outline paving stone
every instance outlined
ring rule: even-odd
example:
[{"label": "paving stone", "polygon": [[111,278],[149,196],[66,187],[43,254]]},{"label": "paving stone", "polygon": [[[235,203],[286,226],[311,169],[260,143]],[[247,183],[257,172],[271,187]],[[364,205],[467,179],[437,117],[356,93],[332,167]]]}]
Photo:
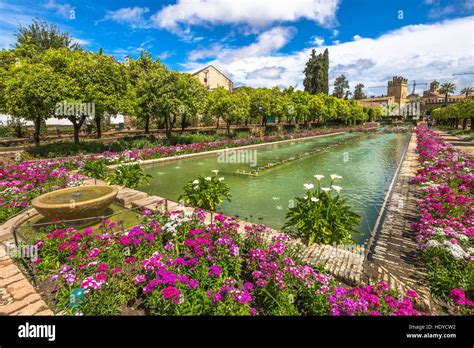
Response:
[{"label": "paving stone", "polygon": [[40,311],[35,314],[37,316],[54,316],[54,312],[52,310],[48,309]]},{"label": "paving stone", "polygon": [[0,306],[0,315],[9,315],[16,311],[17,311],[26,306],[37,301],[41,301],[41,297],[36,293],[30,295],[23,299],[19,301],[15,301],[9,304],[4,306]]},{"label": "paving stone", "polygon": [[0,288],[6,288],[6,286],[23,279],[25,278],[23,274],[22,273],[18,273],[13,276],[8,278],[2,279],[0,281]]},{"label": "paving stone", "polygon": [[40,311],[48,309],[46,303],[42,300],[36,302],[29,304],[21,309],[12,313],[12,315],[18,315],[23,316],[21,315],[29,316],[34,315]]},{"label": "paving stone", "polygon": [[4,266],[0,268],[0,279],[5,279],[13,276],[19,273],[20,273],[20,271],[17,266],[12,263],[11,264]]}]

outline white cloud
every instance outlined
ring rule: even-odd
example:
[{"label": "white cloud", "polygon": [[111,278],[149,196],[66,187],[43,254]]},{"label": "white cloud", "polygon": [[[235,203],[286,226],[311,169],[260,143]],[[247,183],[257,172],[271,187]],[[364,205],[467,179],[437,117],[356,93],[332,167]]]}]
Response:
[{"label": "white cloud", "polygon": [[165,28],[172,31],[177,32],[181,31],[180,26],[188,27],[194,25],[217,24],[245,24],[254,27],[260,27],[269,25],[276,22],[294,22],[300,19],[305,19],[313,21],[318,24],[324,26],[328,26],[334,23],[336,18],[336,12],[339,4],[339,0],[306,0],[290,1],[262,0],[258,1],[252,0],[178,0],[176,4],[166,6],[152,16],[152,20],[157,27]]},{"label": "white cloud", "polygon": [[48,0],[48,1],[44,6],[44,8],[49,9],[54,11],[59,15],[65,18],[70,18],[71,14],[71,13],[75,8],[71,5],[67,3],[63,3],[63,4],[59,3],[54,0]]},{"label": "white cloud", "polygon": [[215,44],[208,48],[195,50],[191,51],[188,57],[190,61],[201,60],[199,59],[214,57],[222,62],[230,63],[234,61],[251,57],[258,57],[273,53],[277,51],[288,43],[294,35],[296,31],[294,27],[275,27],[258,35],[256,42],[249,45],[236,48],[225,48],[220,44]]},{"label": "white cloud", "polygon": [[281,77],[282,73],[284,73],[286,69],[283,67],[264,67],[266,68],[257,69],[252,71],[247,74],[246,78],[247,80],[260,79],[268,79],[273,80],[282,78]]},{"label": "white cloud", "polygon": [[130,7],[126,8],[121,8],[115,11],[107,11],[107,12],[103,19],[99,21],[111,20],[121,24],[127,24],[134,28],[145,28],[149,27],[149,21],[145,18],[145,14],[146,14],[150,11],[149,8],[143,7]]},{"label": "white cloud", "polygon": [[0,29],[0,49],[4,49],[2,48],[8,49],[12,48],[16,41],[16,39],[14,36],[12,31]]},{"label": "white cloud", "polygon": [[[435,78],[442,81],[450,80],[458,84],[458,90],[468,84],[473,85],[472,76],[456,77],[451,74],[473,70],[474,43],[473,24],[474,17],[467,17],[428,25],[409,25],[375,38],[363,38],[353,41],[321,47],[320,50],[329,49],[330,65],[330,73],[332,77],[344,73],[348,78],[352,87],[360,82],[368,86],[386,85],[387,81],[394,75],[402,75],[410,80],[429,81]],[[287,86],[291,85],[302,86],[304,66],[310,54],[311,47],[288,55],[277,53],[276,46],[265,50],[253,50],[253,54],[245,54],[250,50],[245,47],[241,49],[225,50],[214,59],[206,62],[218,66],[232,78],[236,84],[271,87],[275,85]],[[283,67],[281,78],[274,80],[269,79],[264,76],[256,77],[249,73],[269,67]],[[203,66],[195,62],[189,62],[183,66],[191,71]],[[233,51],[239,59],[227,59],[234,56]],[[387,93],[383,87],[378,93]]]},{"label": "white cloud", "polygon": [[323,45],[325,41],[324,38],[323,38],[319,36],[315,36],[311,38],[311,44],[318,47]]},{"label": "white cloud", "polygon": [[91,42],[90,40],[78,38],[74,38],[72,39],[73,43],[77,43],[82,46],[86,46],[90,44]]},{"label": "white cloud", "polygon": [[189,52],[188,57],[189,61],[194,61],[203,59],[208,58],[213,58],[218,56],[221,51],[222,51],[223,47],[221,44],[214,44],[207,48],[201,48],[195,49]]}]

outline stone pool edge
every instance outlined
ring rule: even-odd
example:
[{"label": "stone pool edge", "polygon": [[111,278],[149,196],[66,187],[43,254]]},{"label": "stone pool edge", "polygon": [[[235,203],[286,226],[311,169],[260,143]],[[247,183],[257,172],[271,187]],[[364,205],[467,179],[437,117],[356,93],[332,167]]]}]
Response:
[{"label": "stone pool edge", "polygon": [[[144,160],[127,162],[123,164],[134,164],[138,163],[142,166],[146,166],[151,165],[158,163],[179,160],[208,155],[217,154],[227,149],[230,150],[237,150],[248,149],[265,146],[269,146],[275,144],[280,144],[290,142],[300,141],[305,140],[322,137],[338,135],[348,133],[348,130],[343,132],[337,132],[306,137],[269,142],[242,146],[236,147],[232,147],[214,150],[193,153],[180,155],[176,155],[168,157],[164,157],[156,159]],[[120,164],[107,165],[108,169],[113,169],[119,166]],[[378,128],[368,128],[363,132],[373,130]]]}]

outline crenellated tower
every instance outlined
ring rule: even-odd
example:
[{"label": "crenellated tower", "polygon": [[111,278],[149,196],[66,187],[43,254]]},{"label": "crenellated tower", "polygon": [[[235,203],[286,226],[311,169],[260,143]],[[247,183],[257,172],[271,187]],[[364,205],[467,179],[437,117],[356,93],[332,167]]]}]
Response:
[{"label": "crenellated tower", "polygon": [[391,96],[394,97],[396,103],[400,105],[400,106],[404,106],[406,104],[407,100],[407,94],[408,80],[405,78],[401,76],[394,76],[391,81],[388,81],[387,92],[387,96]]}]

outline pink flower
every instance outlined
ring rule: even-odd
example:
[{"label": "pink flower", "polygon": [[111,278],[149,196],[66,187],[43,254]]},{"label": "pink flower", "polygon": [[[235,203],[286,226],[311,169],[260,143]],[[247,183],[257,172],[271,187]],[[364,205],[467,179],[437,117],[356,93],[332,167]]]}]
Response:
[{"label": "pink flower", "polygon": [[179,303],[180,293],[178,289],[172,286],[168,286],[162,290],[162,295],[165,300],[173,299],[173,304],[177,304]]},{"label": "pink flower", "polygon": [[107,264],[101,264],[100,266],[99,264],[98,270],[99,272],[106,271],[107,271],[109,267],[108,266]]},{"label": "pink flower", "polygon": [[221,268],[215,265],[211,265],[210,268],[209,275],[212,276],[218,276],[216,277],[220,276],[221,272]]},{"label": "pink flower", "polygon": [[146,281],[146,276],[144,275],[139,275],[135,277],[134,282],[137,285]]}]

